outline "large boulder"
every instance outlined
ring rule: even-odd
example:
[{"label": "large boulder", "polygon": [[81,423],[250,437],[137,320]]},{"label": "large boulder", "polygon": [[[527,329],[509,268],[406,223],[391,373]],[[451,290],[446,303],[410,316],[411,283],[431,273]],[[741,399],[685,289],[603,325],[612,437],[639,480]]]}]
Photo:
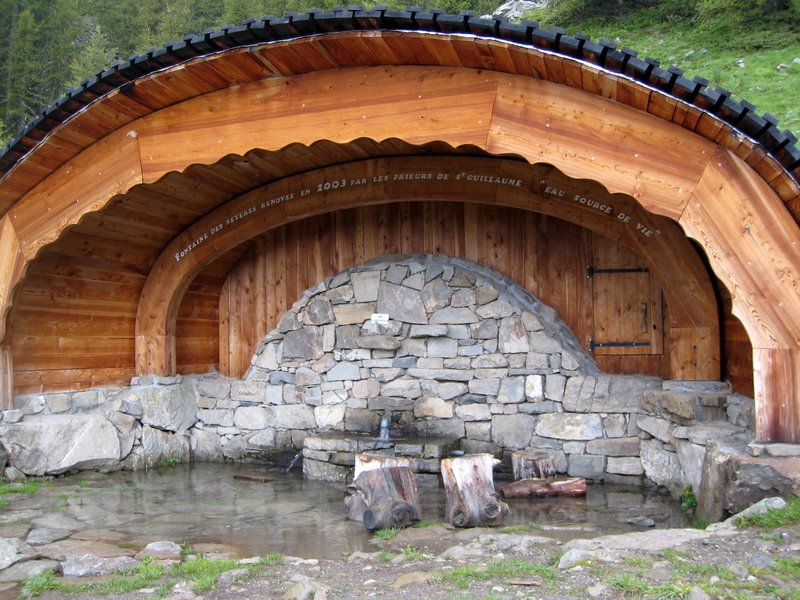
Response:
[{"label": "large boulder", "polygon": [[191,454],[189,438],[183,434],[169,432],[151,427],[145,426],[142,431],[141,447],[142,447],[145,468],[157,466],[161,463],[186,463],[190,461]]},{"label": "large boulder", "polygon": [[77,415],[46,415],[28,416],[23,421],[0,428],[0,435],[8,452],[9,464],[30,476],[54,475],[69,471],[115,467],[120,459],[120,441],[117,430],[107,419],[98,414]]},{"label": "large boulder", "polygon": [[697,513],[699,517],[711,522],[719,520],[729,514],[735,514],[763,499],[774,496],[788,498],[794,495],[800,495],[800,457],[775,458],[771,457],[754,457],[747,454],[743,443],[725,440],[709,441],[707,446],[703,467]]},{"label": "large boulder", "polygon": [[193,386],[182,384],[174,385],[157,385],[140,388],[138,392],[143,410],[142,423],[163,430],[176,432],[188,430],[197,421],[197,402]]},{"label": "large boulder", "polygon": [[672,493],[677,495],[682,486],[683,481],[681,467],[677,454],[667,445],[655,439],[641,441],[641,460],[646,476],[658,485],[668,488]]}]

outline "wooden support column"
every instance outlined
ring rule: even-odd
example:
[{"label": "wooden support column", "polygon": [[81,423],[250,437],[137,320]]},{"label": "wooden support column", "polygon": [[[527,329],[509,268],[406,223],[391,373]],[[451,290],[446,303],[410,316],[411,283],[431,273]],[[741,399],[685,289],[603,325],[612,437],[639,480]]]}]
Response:
[{"label": "wooden support column", "polygon": [[800,314],[800,256],[797,249],[800,232],[797,224],[772,190],[745,163],[729,152],[719,149],[709,163],[680,219],[680,223],[688,234],[703,245],[714,270],[731,293],[733,310],[747,331],[753,347],[754,380],[756,409],[756,436],[759,441],[800,442],[800,322],[792,316]]},{"label": "wooden support column", "polygon": [[0,409],[7,410],[13,408],[13,364],[10,348],[4,344],[0,346]]},{"label": "wooden support column", "polygon": [[753,355],[756,410],[756,428],[758,441],[773,442],[800,443],[800,351],[784,349],[764,349],[754,348]]}]

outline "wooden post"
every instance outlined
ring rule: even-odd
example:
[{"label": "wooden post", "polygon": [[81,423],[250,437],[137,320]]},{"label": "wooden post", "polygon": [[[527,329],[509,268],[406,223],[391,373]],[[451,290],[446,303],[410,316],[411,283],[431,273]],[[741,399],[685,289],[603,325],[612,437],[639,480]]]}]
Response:
[{"label": "wooden post", "polygon": [[500,525],[508,509],[508,505],[500,500],[493,483],[493,467],[498,461],[489,454],[478,454],[441,460],[441,471],[446,492],[446,519],[456,527],[472,527],[489,525],[493,526]]},{"label": "wooden post", "polygon": [[13,373],[12,354],[10,348],[6,345],[0,345],[0,407],[4,410],[13,409]]},{"label": "wooden post", "polygon": [[415,478],[409,467],[403,466],[389,466],[387,467],[372,467],[361,471],[349,488],[352,494],[345,499],[349,519],[362,521],[367,529],[372,530],[394,527],[405,527],[421,519],[421,511]]}]

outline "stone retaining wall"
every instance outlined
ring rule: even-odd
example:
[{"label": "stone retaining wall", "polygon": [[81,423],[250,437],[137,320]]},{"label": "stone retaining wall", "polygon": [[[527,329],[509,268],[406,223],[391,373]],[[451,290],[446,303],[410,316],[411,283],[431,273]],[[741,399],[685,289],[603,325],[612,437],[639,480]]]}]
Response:
[{"label": "stone retaining wall", "polygon": [[215,376],[134,379],[129,388],[16,397],[14,410],[3,411],[0,434],[9,456],[8,477],[62,472],[85,468],[147,468],[163,460],[242,460],[262,452],[301,448],[306,433],[332,430],[375,433],[382,415],[390,414],[394,433],[459,438],[465,452],[490,452],[500,457],[514,449],[549,450],[559,472],[598,480],[639,484],[646,480],[676,491],[688,484],[697,489],[707,440],[731,437],[747,442],[752,426],[752,401],[731,393],[728,385],[715,382],[664,382],[655,378],[603,375],[555,312],[494,271],[463,260],[426,255],[384,258],[334,276],[306,292],[261,344],[243,381]]}]

